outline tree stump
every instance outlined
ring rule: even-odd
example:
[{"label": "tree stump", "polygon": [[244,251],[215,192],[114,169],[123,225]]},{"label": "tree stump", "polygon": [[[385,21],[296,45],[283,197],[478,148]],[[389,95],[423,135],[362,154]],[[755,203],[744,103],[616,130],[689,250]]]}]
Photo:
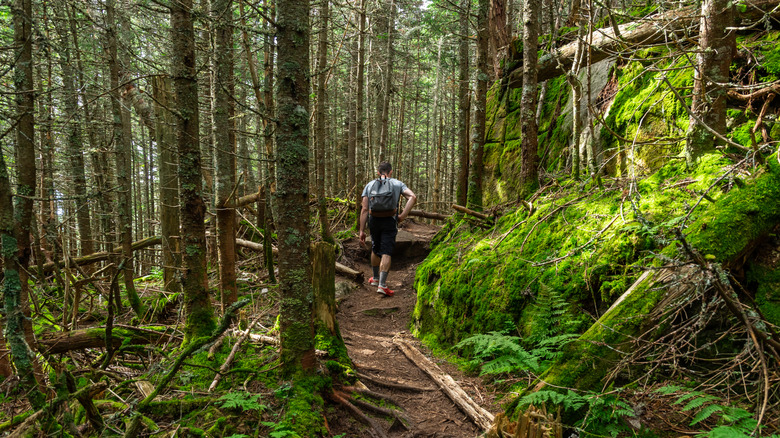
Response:
[{"label": "tree stump", "polygon": [[325,242],[318,242],[312,245],[312,284],[314,292],[314,313],[315,321],[319,320],[326,326],[332,335],[337,335],[335,311],[336,311],[335,290],[335,253],[333,245]]}]

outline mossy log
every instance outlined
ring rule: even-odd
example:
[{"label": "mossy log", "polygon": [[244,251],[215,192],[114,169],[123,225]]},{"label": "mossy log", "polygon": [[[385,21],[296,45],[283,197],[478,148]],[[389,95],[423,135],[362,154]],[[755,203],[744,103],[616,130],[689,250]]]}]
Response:
[{"label": "mossy log", "polygon": [[[80,266],[87,265],[107,260],[113,254],[121,254],[121,248],[116,247],[112,252],[102,251],[74,258],[72,260],[76,265]],[[148,247],[160,244],[162,240],[161,236],[153,236],[134,242],[131,247],[133,251],[144,249]],[[43,269],[44,273],[53,272],[57,266],[54,262],[50,262],[43,265]],[[64,265],[64,261],[60,261],[59,264]]]},{"label": "mossy log", "polygon": [[[641,335],[651,341],[656,329],[656,324],[670,302],[675,298],[695,291],[702,272],[697,266],[687,265],[681,268],[666,268],[646,271],[577,341],[567,346],[563,356],[541,376],[537,389],[549,384],[557,387],[596,388],[609,370],[610,366],[625,354],[631,353],[636,345],[635,339]],[[705,211],[686,230],[688,243],[708,258],[728,269],[740,269],[758,243],[780,222],[780,204],[776,201],[780,196],[780,164],[776,155],[768,159],[768,165],[745,187],[733,190]],[[675,242],[664,249],[664,254],[671,257],[676,255],[679,243]]]},{"label": "mossy log", "polygon": [[[47,334],[38,339],[38,349],[49,354],[57,354],[80,349],[105,347],[105,328],[94,327],[80,330]],[[169,339],[170,334],[149,329],[114,328],[111,335],[113,348],[118,348],[125,342],[135,345],[163,343]]]},{"label": "mossy log", "polygon": [[[588,57],[589,62],[595,63],[622,51],[635,50],[639,47],[645,47],[679,38],[693,38],[698,34],[701,11],[700,7],[692,6],[685,8],[667,10],[642,19],[617,26],[611,26],[593,30],[592,38],[587,36],[586,41],[591,41],[592,48]],[[539,59],[537,67],[538,82],[540,83],[563,74],[571,68],[577,49],[578,40],[576,40],[561,47],[554,52],[543,56]],[[780,13],[774,8],[780,4],[777,0],[764,0],[751,4],[747,7],[737,8],[737,22],[753,22],[767,15],[776,18]],[[515,48],[512,52],[512,58],[508,63],[516,66],[505,78],[510,89],[522,86],[522,51]],[[756,30],[762,30],[764,26],[758,26]],[[517,46],[516,42],[510,46]]]}]

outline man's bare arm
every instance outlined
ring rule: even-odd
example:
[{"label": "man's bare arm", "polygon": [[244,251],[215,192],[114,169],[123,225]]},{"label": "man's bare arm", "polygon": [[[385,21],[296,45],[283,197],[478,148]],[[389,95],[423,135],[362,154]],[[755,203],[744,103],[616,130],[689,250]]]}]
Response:
[{"label": "man's bare arm", "polygon": [[407,200],[404,208],[402,212],[398,215],[399,222],[405,220],[408,216],[414,205],[416,204],[417,199],[416,195],[409,189],[407,188],[401,193]]}]

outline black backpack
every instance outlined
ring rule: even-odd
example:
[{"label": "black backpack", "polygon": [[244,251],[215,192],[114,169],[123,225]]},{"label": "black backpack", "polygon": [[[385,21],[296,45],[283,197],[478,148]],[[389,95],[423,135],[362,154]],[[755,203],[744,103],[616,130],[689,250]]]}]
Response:
[{"label": "black backpack", "polygon": [[381,217],[388,217],[394,215],[397,209],[394,200],[393,186],[389,179],[378,178],[374,181],[369,190],[368,196],[369,202],[369,211],[372,216]]}]

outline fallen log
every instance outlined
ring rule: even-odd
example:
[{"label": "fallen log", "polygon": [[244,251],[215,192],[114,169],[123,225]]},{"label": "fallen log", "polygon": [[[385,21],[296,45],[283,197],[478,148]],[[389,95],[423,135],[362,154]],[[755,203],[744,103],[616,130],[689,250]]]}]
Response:
[{"label": "fallen log", "polygon": [[489,216],[484,214],[467,208],[456,204],[452,204],[452,208],[457,211],[475,217],[484,221],[490,221],[493,219]]},{"label": "fallen log", "polygon": [[446,221],[451,217],[447,215],[431,212],[427,212],[420,210],[412,210],[409,212],[409,216],[419,217],[423,218]]},{"label": "fallen log", "polygon": [[[335,269],[337,273],[347,277],[358,283],[362,283],[364,279],[363,273],[336,262],[335,265]],[[263,245],[258,243],[253,242],[242,239],[236,239],[236,245],[242,247],[256,251],[263,251]],[[275,247],[272,248],[274,256],[278,256],[278,249]]]},{"label": "fallen log", "polygon": [[483,432],[488,430],[491,426],[494,420],[494,416],[489,412],[484,409],[471,399],[465,391],[457,384],[452,377],[445,373],[435,364],[428,359],[418,350],[407,341],[397,335],[392,341],[406,356],[411,361],[430,376],[445,393],[463,412],[469,416],[472,420]]},{"label": "fallen log", "polygon": [[[587,60],[580,61],[584,67],[586,62],[595,63],[621,52],[635,50],[639,47],[674,41],[681,37],[688,39],[694,38],[698,35],[701,9],[696,7],[688,7],[660,12],[644,18],[617,26],[618,34],[615,33],[615,28],[611,26],[593,30],[592,38],[586,35],[585,41],[593,41]],[[571,69],[577,48],[578,41],[576,40],[540,57],[537,66],[537,75],[539,83],[563,74]],[[751,3],[745,7],[735,8],[737,22],[753,22],[767,15],[774,18],[780,17],[780,11],[773,10],[780,2],[776,0],[765,0]],[[522,86],[522,50],[508,61],[516,66],[505,78],[510,89]]]},{"label": "fallen log", "polygon": [[[46,334],[40,337],[37,342],[39,351],[51,354],[57,354],[75,350],[91,348],[105,348],[105,328],[101,326],[67,332],[61,332]],[[170,337],[170,333],[154,331],[150,329],[136,328],[124,326],[112,330],[111,338],[114,348],[118,348],[126,341],[134,345],[154,344],[166,342]]]},{"label": "fallen log", "polygon": [[[107,260],[112,255],[117,255],[121,254],[121,247],[115,247],[112,252],[102,251],[78,257],[72,258],[72,262],[79,266],[87,265]],[[153,236],[134,242],[130,248],[134,251],[143,249],[160,244],[162,240],[161,236]],[[43,264],[43,269],[44,273],[53,272],[56,268],[56,264],[53,262]],[[60,261],[59,264],[64,266],[64,261]]]}]

